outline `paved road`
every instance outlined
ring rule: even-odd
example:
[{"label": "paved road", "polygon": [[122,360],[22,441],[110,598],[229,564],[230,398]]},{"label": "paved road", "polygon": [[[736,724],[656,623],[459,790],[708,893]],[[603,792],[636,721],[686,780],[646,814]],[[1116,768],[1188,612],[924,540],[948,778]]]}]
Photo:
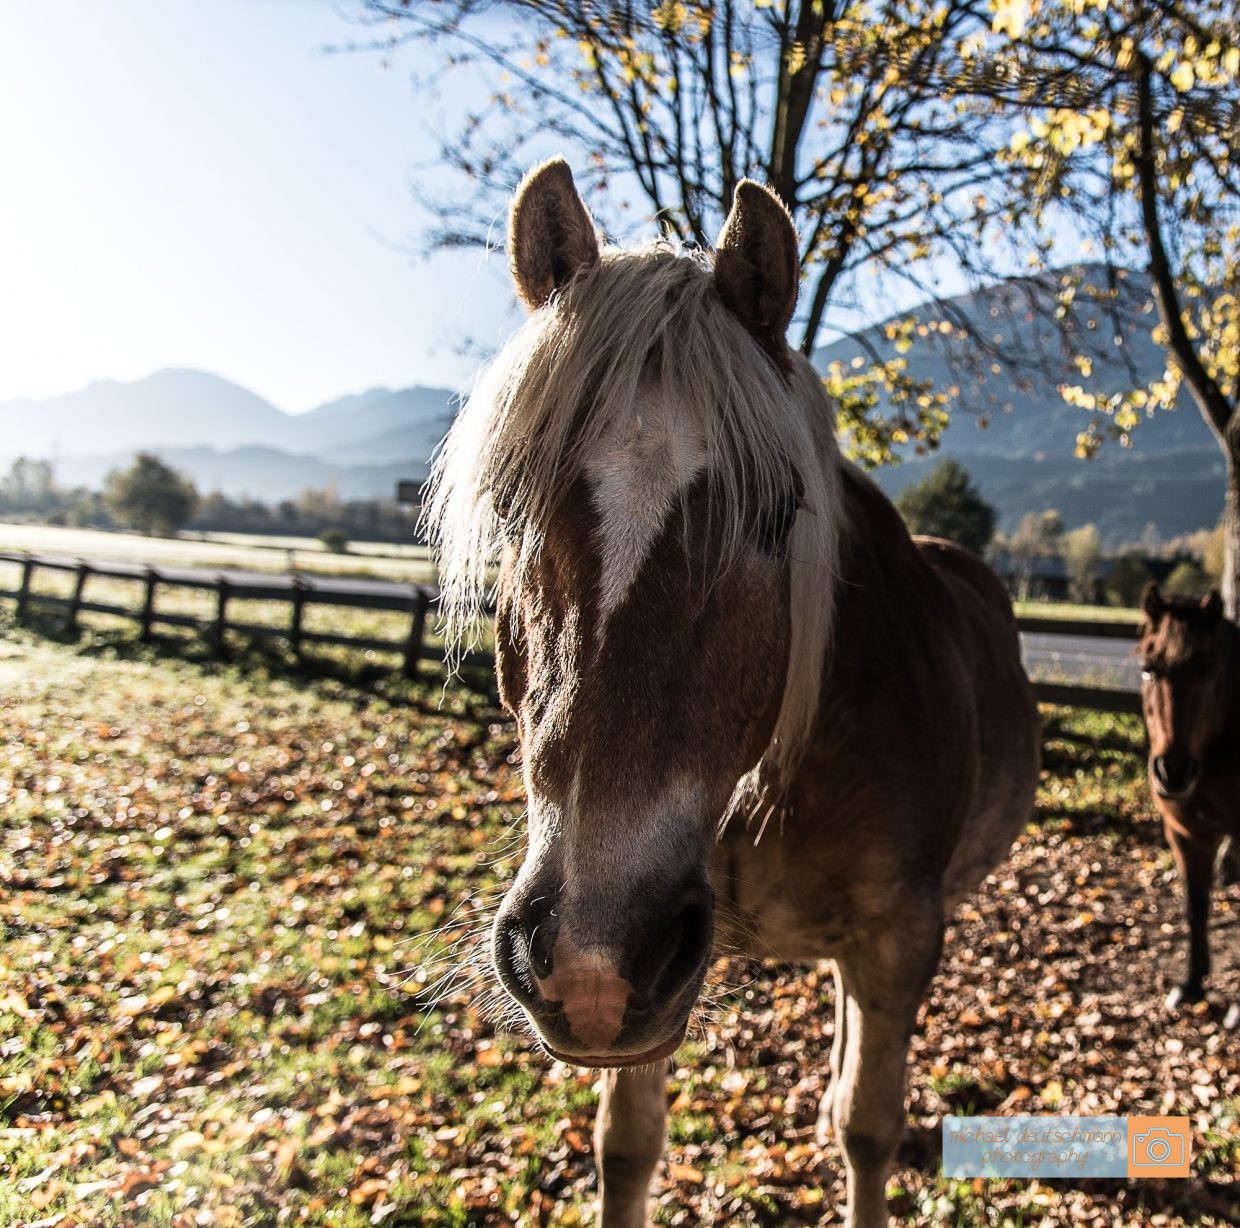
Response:
[{"label": "paved road", "polygon": [[1023,656],[1030,676],[1037,680],[1067,682],[1125,690],[1138,690],[1140,685],[1139,663],[1131,640],[1045,634],[1040,632],[1022,633]]}]

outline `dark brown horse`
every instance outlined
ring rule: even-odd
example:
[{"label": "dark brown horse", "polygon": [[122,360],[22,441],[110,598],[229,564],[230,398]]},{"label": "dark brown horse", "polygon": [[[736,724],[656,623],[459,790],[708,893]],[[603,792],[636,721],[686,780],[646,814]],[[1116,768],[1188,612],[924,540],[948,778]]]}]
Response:
[{"label": "dark brown horse", "polygon": [[494,922],[493,957],[498,976],[550,1054],[606,1071],[596,1133],[604,1226],[640,1225],[665,1137],[667,1059],[680,1043],[717,942],[791,960],[834,959],[837,993],[832,1075],[820,1120],[844,1151],[852,1225],[886,1223],[885,1186],[903,1128],[908,1039],[938,963],[947,914],[1004,856],[1032,809],[1040,731],[1008,597],[982,562],[946,542],[912,540],[885,496],[840,457],[821,379],[783,340],[798,294],[797,238],[785,208],[761,185],[741,183],[713,260],[658,244],[630,251],[602,248],[565,163],[554,160],[526,177],[510,214],[509,249],[514,281],[531,317],[482,378],[437,459],[430,515],[449,617],[464,627],[483,605],[498,560],[496,639],[500,695],[517,720],[528,799],[528,854]]},{"label": "dark brown horse", "polygon": [[[1240,841],[1240,627],[1224,618],[1221,597],[1216,590],[1200,601],[1163,596],[1153,582],[1143,592],[1142,607],[1145,619],[1140,638],[1143,708],[1149,739],[1148,771],[1152,793],[1186,893],[1189,928],[1189,960],[1185,978],[1170,991],[1167,1005],[1172,1008],[1202,1000],[1210,965],[1208,930],[1211,890],[1220,847],[1230,840],[1233,854]],[[1228,1028],[1240,1024],[1240,1003],[1233,1003],[1225,1019]]]}]

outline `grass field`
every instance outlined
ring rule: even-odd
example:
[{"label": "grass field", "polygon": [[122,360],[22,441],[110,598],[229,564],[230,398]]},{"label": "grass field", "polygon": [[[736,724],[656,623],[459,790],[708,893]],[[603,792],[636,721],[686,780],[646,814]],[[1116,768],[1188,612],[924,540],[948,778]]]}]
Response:
[{"label": "grass field", "polygon": [[1033,601],[1015,601],[1014,605],[1018,615],[1024,616],[1106,622],[1126,622],[1142,617],[1137,608],[1080,604],[1068,602]]},{"label": "grass field", "polygon": [[[456,961],[476,966],[489,906],[519,864],[521,797],[511,727],[489,695],[377,679],[303,674],[256,655],[217,665],[189,645],[179,652],[141,650],[126,633],[99,631],[67,644],[9,628],[0,645],[3,932],[0,962],[0,1224],[18,1226],[197,1225],[569,1225],[590,1222],[593,1077],[546,1058],[526,1037],[495,1034],[476,977],[440,978]],[[1240,1218],[1240,1083],[1235,1038],[1221,1032],[1223,994],[1240,995],[1240,890],[1218,896],[1213,1001],[1178,1019],[1162,1013],[1163,978],[1178,971],[1183,939],[1178,888],[1143,786],[1139,722],[1056,709],[1047,713],[1047,756],[1036,818],[984,892],[952,924],[943,968],[914,1035],[908,1146],[890,1188],[898,1223],[1221,1226]],[[672,1084],[671,1144],[655,1213],[660,1225],[796,1225],[839,1222],[843,1191],[838,1153],[812,1141],[831,1039],[829,974],[721,960]],[[1192,1181],[956,1182],[938,1178],[937,1123],[945,1112],[1189,1113],[1197,1148]]]}]

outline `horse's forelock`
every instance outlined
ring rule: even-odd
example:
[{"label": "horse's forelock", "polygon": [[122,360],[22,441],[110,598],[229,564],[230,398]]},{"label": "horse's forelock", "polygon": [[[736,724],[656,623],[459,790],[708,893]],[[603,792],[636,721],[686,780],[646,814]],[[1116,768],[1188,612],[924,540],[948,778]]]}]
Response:
[{"label": "horse's forelock", "polygon": [[1204,609],[1196,599],[1176,596],[1165,598],[1161,614],[1157,621],[1146,620],[1143,630],[1141,649],[1143,655],[1157,659],[1168,668],[1188,665],[1203,653],[1210,651],[1219,623],[1217,616]]},{"label": "horse's forelock", "polygon": [[[513,542],[513,583],[539,554],[544,526],[574,481],[605,462],[601,455],[640,430],[643,407],[656,403],[671,429],[701,452],[701,464],[685,466],[684,480],[704,470],[709,480],[721,568],[749,541],[756,515],[795,489],[802,507],[789,541],[792,605],[789,662],[783,702],[768,753],[738,791],[737,805],[778,795],[790,778],[818,707],[822,660],[829,634],[840,521],[840,490],[832,414],[816,372],[798,355],[785,375],[718,297],[709,263],[661,243],[628,252],[611,250],[529,318],[482,375],[434,461],[425,521],[439,565],[450,654],[470,645],[478,634],[503,540]],[[636,574],[632,559],[619,570]]]}]

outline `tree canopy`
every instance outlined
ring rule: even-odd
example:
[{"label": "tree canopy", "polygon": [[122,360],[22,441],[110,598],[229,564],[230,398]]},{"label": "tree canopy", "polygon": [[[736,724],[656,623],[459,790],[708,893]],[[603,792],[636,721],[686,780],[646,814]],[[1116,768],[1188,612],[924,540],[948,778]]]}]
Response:
[{"label": "tree canopy", "polygon": [[[390,55],[410,41],[434,48],[433,67],[418,82],[430,91],[445,74],[464,73],[479,104],[443,137],[440,163],[456,176],[441,193],[421,192],[435,219],[429,238],[438,245],[489,244],[505,199],[529,165],[552,152],[572,156],[594,211],[611,233],[623,235],[649,217],[679,242],[709,245],[742,176],[762,179],[783,197],[800,229],[803,287],[792,338],[808,355],[829,333],[852,332],[881,313],[894,354],[862,339],[866,356],[824,372],[848,450],[867,466],[934,448],[958,403],[959,383],[935,387],[903,357],[925,335],[958,362],[1049,384],[1086,412],[1074,447],[1086,459],[1110,436],[1126,443],[1144,415],[1175,404],[1181,385],[1190,390],[1229,458],[1226,546],[1228,610],[1240,614],[1240,29],[1235,0],[685,0],[608,4],[587,0],[359,0]],[[943,274],[969,285],[1032,273],[1058,291],[1046,314],[1061,336],[1055,353],[1033,353],[943,303],[929,316],[905,304],[935,298]],[[1166,369],[1152,382],[1134,370],[1128,387],[1100,392],[1090,375],[1100,354],[1119,354],[1132,327],[1153,328],[1169,353]],[[1119,294],[1119,283],[1130,268],[1150,269],[1158,312]],[[1110,319],[1111,328],[1076,327],[1072,307],[1083,299],[1097,300],[1086,324]],[[1103,285],[1083,280],[1081,261],[1104,264]],[[1013,309],[1041,313],[1037,294]]]},{"label": "tree canopy", "polygon": [[924,480],[908,487],[900,494],[896,503],[910,530],[917,534],[946,538],[980,555],[984,553],[994,534],[997,518],[995,508],[984,499],[965,468],[954,460],[947,459],[940,462]]},{"label": "tree canopy", "polygon": [[[1076,440],[1078,455],[1091,457],[1109,434],[1126,443],[1145,415],[1175,406],[1181,387],[1188,389],[1227,457],[1224,592],[1229,616],[1240,617],[1240,11],[1231,0],[1019,0],[1009,6],[1008,44],[996,51],[988,93],[998,104],[1025,112],[1026,124],[1013,134],[1007,155],[1020,193],[1014,198],[1013,221],[1043,237],[1067,216],[1081,233],[1092,235],[1112,274],[1111,286],[1096,297],[1115,303],[1114,275],[1126,265],[1148,266],[1157,306],[1156,339],[1167,349],[1167,366],[1159,377],[1101,396],[1075,383],[1065,383],[1063,396],[1095,415]],[[1067,303],[1079,288],[1067,280],[1060,296]],[[1021,83],[1005,90],[992,85],[1002,80]],[[1088,376],[1089,359],[1081,355],[1077,365]]]},{"label": "tree canopy", "polygon": [[[1111,434],[1126,437],[1146,411],[1173,407],[1181,382],[1186,382],[1212,424],[1222,430],[1240,392],[1240,18],[1231,0],[1042,0],[1009,5],[1008,44],[996,48],[979,91],[1021,117],[1002,159],[1012,167],[1011,221],[1029,228],[1026,241],[1039,252],[1054,252],[1050,231],[1068,220],[1112,271],[1149,266],[1161,318],[1157,334],[1171,357],[1166,372],[1152,383],[1100,398],[1075,385],[1063,389],[1073,402],[1110,417]],[[1078,442],[1083,455],[1096,451],[1105,433],[1096,421]],[[1061,297],[1069,303],[1080,287],[1066,280]],[[1105,301],[1116,298],[1112,286],[1090,292]]]},{"label": "tree canopy", "polygon": [[[886,302],[910,302],[934,297],[938,272],[946,265],[982,281],[994,274],[993,260],[982,256],[982,235],[1002,217],[1006,130],[992,109],[949,88],[968,71],[973,44],[989,34],[990,11],[973,0],[774,0],[604,5],[588,0],[447,0],[429,4],[365,0],[365,9],[384,26],[388,53],[413,40],[437,48],[436,69],[418,80],[429,91],[443,74],[467,73],[480,104],[442,138],[441,164],[456,175],[448,188],[419,192],[436,219],[428,238],[438,246],[485,245],[493,239],[494,221],[524,170],[548,153],[569,152],[591,208],[611,234],[622,234],[649,216],[676,241],[708,247],[731,206],[734,187],[746,175],[772,185],[790,209],[801,236],[802,296],[792,330],[794,343],[809,355],[828,332],[852,331],[877,279],[887,284]],[[947,423],[951,392],[911,373],[903,354],[919,321],[912,314],[890,324],[895,357],[871,349],[867,362],[827,374],[851,450],[865,464],[881,463],[902,445],[933,448]],[[963,315],[949,322],[990,362],[992,339]],[[1016,368],[1028,357],[1015,351],[998,357]]]},{"label": "tree canopy", "polygon": [[192,482],[152,453],[141,452],[127,469],[111,471],[105,483],[104,500],[109,513],[120,522],[148,535],[158,534],[171,535],[184,525],[193,513],[198,500],[197,492]]}]

